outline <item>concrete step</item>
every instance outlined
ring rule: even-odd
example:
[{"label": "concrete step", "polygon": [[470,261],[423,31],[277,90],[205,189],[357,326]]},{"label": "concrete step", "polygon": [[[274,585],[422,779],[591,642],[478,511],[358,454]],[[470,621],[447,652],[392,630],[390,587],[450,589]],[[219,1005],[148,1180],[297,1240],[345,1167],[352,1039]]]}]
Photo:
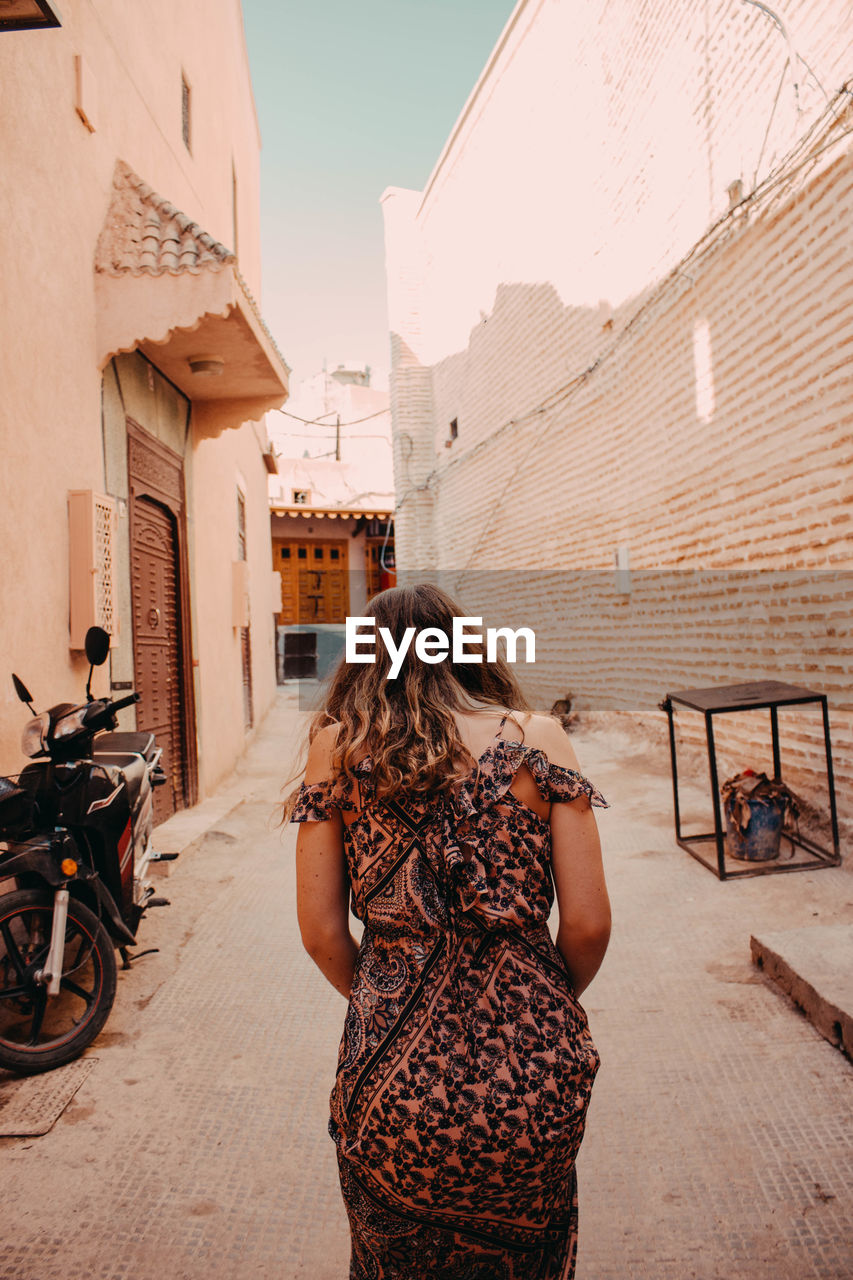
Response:
[{"label": "concrete step", "polygon": [[757,966],[798,1005],[820,1033],[853,1060],[853,924],[828,924],[788,930],[767,932],[750,938],[752,957]]}]

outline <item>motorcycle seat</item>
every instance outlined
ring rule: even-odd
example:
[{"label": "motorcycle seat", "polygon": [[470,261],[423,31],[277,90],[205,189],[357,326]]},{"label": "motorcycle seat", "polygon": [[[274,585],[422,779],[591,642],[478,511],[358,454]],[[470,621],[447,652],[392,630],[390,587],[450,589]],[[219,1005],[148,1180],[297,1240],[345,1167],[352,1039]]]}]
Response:
[{"label": "motorcycle seat", "polygon": [[100,734],[96,738],[94,744],[94,753],[95,757],[105,754],[123,754],[132,753],[142,755],[147,759],[151,757],[156,749],[155,736],[153,732],[146,731],[128,732],[117,731]]},{"label": "motorcycle seat", "polygon": [[135,809],[147,772],[147,766],[145,760],[139,753],[115,752],[97,752],[93,758],[103,764],[108,764],[121,770],[125,780],[128,792],[128,798],[131,809]]}]

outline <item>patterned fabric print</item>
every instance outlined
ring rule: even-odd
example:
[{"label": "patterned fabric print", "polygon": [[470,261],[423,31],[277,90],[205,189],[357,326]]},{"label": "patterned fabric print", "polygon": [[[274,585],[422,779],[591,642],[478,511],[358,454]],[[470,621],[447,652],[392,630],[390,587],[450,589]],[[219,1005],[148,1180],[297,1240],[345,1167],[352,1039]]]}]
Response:
[{"label": "patterned fabric print", "polygon": [[498,738],[453,797],[375,800],[369,756],[356,767],[357,781],[303,785],[293,821],[323,821],[337,808],[357,815],[344,830],[354,912],[365,924],[340,1050],[329,1128],[338,1149],[341,1184],[352,1232],[351,1280],[570,1280],[574,1273],[577,1225],[575,1162],[599,1058],[546,924],[553,900],[549,825],[509,790],[520,767],[528,767],[544,799],[566,802],[585,794],[593,805],[606,805],[600,793],[579,773],[551,764],[542,751]]}]

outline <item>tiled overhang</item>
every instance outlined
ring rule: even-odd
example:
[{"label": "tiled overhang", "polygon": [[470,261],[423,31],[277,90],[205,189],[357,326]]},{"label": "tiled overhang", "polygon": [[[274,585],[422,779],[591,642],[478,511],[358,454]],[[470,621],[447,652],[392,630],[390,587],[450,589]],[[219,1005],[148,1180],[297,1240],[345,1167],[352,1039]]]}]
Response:
[{"label": "tiled overhang", "polygon": [[388,508],[374,508],[368,509],[354,508],[324,508],[302,505],[279,505],[272,503],[270,512],[275,516],[308,519],[346,519],[353,518],[370,520],[375,519],[388,520],[394,512]]},{"label": "tiled overhang", "polygon": [[[95,268],[98,349],[101,368],[118,353],[139,349],[193,402],[193,418],[202,435],[216,435],[282,405],[287,398],[289,369],[276,346],[237,267],[237,257],[151,189],[120,161],[115,170],[112,200],[98,244]],[[193,373],[189,362],[201,359],[220,372]]]}]

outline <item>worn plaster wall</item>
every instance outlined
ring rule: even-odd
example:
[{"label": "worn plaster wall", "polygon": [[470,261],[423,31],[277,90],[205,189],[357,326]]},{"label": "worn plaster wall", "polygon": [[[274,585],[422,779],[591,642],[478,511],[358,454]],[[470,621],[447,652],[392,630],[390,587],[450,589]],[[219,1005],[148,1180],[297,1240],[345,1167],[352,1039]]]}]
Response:
[{"label": "worn plaster wall", "polygon": [[[228,574],[211,575],[197,595],[196,609],[199,742],[199,768],[208,790],[234,765],[236,732],[243,743],[243,704],[240,630],[232,626],[231,564],[238,559],[237,490],[242,492],[246,501],[246,557],[249,568],[252,687],[255,727],[275,696],[276,680],[273,599],[266,472],[254,433],[262,428],[249,423],[238,431],[225,433],[219,440],[201,440],[195,452],[195,504],[192,536],[196,546],[196,564],[213,561],[228,567]],[[223,623],[227,626],[228,640],[223,640]]]},{"label": "worn plaster wall", "polygon": [[[667,690],[765,677],[801,683],[829,694],[840,801],[849,824],[853,775],[851,470],[853,322],[844,301],[853,280],[853,168],[849,93],[837,93],[853,70],[853,13],[848,3],[798,0],[783,9],[785,30],[745,0],[595,5],[583,0],[520,3],[422,194],[389,190],[385,196],[397,497],[397,556],[401,573],[436,572],[473,612],[542,626],[536,669],[522,673],[534,700],[545,707],[570,688],[582,707],[651,712]],[[797,783],[817,799],[823,791],[819,733],[802,719],[791,727],[786,755]],[[726,733],[731,763],[763,762],[763,728],[746,719]],[[613,557],[626,550],[633,575],[629,595],[617,592]]]}]

